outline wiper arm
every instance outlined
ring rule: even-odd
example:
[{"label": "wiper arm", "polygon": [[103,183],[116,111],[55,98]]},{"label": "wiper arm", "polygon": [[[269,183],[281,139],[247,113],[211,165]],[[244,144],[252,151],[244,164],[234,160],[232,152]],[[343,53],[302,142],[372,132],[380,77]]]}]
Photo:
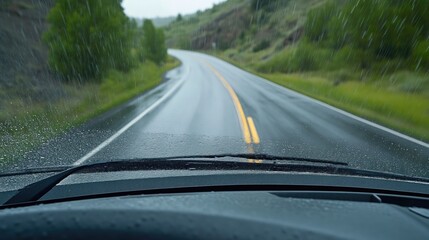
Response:
[{"label": "wiper arm", "polygon": [[12,204],[16,204],[29,202],[36,201],[54,187],[60,182],[68,176],[77,171],[86,167],[85,164],[84,166],[80,166],[68,169],[59,173],[31,184],[27,186],[22,189],[15,195],[7,201],[4,205]]}]

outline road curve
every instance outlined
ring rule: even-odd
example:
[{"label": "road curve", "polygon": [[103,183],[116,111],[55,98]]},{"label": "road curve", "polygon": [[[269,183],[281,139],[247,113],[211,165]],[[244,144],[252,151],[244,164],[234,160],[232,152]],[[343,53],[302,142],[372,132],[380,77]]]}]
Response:
[{"label": "road curve", "polygon": [[292,91],[255,76],[219,59],[204,54],[170,49],[169,53],[179,59],[183,63],[180,67],[166,74],[166,81],[156,88],[71,132],[52,141],[39,150],[29,153],[22,162],[27,166],[42,166],[49,157],[49,165],[80,164],[119,159],[158,157],[197,154],[242,153],[254,152],[296,157],[305,157],[348,162],[353,167],[391,172],[423,177],[429,177],[429,149],[427,145],[378,126]]}]

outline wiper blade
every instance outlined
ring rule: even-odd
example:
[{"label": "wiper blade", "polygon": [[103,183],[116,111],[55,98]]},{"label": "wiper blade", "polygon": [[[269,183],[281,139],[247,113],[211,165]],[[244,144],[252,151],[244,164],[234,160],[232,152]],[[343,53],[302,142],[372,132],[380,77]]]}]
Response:
[{"label": "wiper blade", "polygon": [[[110,161],[111,163],[118,162],[131,162],[151,160],[152,161],[166,160],[193,159],[209,159],[232,158],[236,158],[258,160],[277,161],[281,162],[286,161],[291,161],[324,164],[328,164],[346,166],[348,165],[348,163],[337,161],[324,160],[307,158],[289,157],[280,156],[265,154],[218,154],[214,155],[195,155],[166,157],[154,158],[144,158],[128,160],[124,160]],[[22,169],[0,172],[0,177],[8,177],[13,176],[33,174],[50,173],[61,172],[77,166],[71,165],[63,165],[59,166],[51,166]],[[86,166],[93,166],[91,165],[83,165]]]},{"label": "wiper blade", "polygon": [[245,154],[227,154],[205,155],[197,155],[183,156],[163,158],[151,158],[154,160],[161,160],[184,159],[208,159],[225,158],[229,157],[233,158],[237,158],[257,160],[283,161],[291,161],[311,163],[328,164],[346,166],[349,164],[345,162],[325,160],[306,158],[292,157],[288,157],[266,154],[255,154],[247,153]]},{"label": "wiper blade", "polygon": [[[235,168],[239,165],[246,166],[251,169],[253,169],[252,165],[256,165],[245,162],[227,161],[213,161],[200,160],[202,159],[233,158],[252,159],[256,160],[291,161],[297,161],[309,163],[318,163],[334,165],[347,165],[346,163],[322,160],[276,156],[264,154],[220,154],[218,155],[199,155],[183,156],[160,158],[151,158],[106,162],[77,166],[69,168],[65,166],[66,170],[39,181],[31,184],[25,187],[5,203],[5,205],[16,204],[36,201],[68,176],[81,170],[95,168],[99,168],[105,170],[109,169],[113,171],[118,170],[125,165],[146,165],[146,170],[150,169],[154,170],[160,167],[164,167],[168,164],[174,168],[186,167],[189,163],[189,161],[178,161],[181,159],[199,159],[192,162],[201,165],[206,164],[216,165],[216,169],[221,169],[225,164],[231,169]],[[23,172],[32,172],[43,171],[43,169],[33,170],[30,169]],[[275,162],[273,163],[263,163],[257,165],[273,166]]]},{"label": "wiper blade", "polygon": [[[274,156],[262,154],[223,154],[221,155],[177,156],[179,157],[139,159],[105,162],[76,166],[29,185],[18,191],[18,193],[8,200],[3,206],[17,205],[36,202],[44,195],[64,179],[70,175],[76,173],[87,173],[103,171],[152,170],[245,170],[249,170],[291,172],[305,172],[353,176],[360,176],[376,178],[423,182],[429,182],[428,179],[406,176],[397,174],[358,169],[347,167],[345,163],[321,160],[293,158]],[[228,157],[237,158],[271,160],[275,162],[265,161],[257,164],[253,164],[245,161],[217,160],[201,160],[205,159],[229,158]],[[303,161],[306,163],[290,164],[277,164],[277,161],[285,161]],[[319,164],[308,164],[308,162],[315,163],[323,163],[323,165]],[[197,159],[187,161],[184,159]]]}]

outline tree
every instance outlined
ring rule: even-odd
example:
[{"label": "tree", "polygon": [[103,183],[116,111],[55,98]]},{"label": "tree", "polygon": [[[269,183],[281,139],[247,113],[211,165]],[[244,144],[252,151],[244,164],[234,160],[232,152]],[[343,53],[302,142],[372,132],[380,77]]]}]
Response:
[{"label": "tree", "polygon": [[162,29],[156,29],[153,24],[151,20],[146,19],[144,22],[143,27],[142,54],[143,60],[149,60],[154,62],[157,64],[162,64],[166,60],[167,54],[167,50],[165,44],[165,37]]},{"label": "tree", "polygon": [[165,43],[165,38],[164,31],[161,29],[157,29],[156,32],[156,38],[157,44],[155,52],[155,62],[159,64],[165,62],[165,61],[167,57],[167,49]]},{"label": "tree", "polygon": [[176,19],[177,22],[179,22],[183,20],[183,18],[181,14],[179,13]]},{"label": "tree", "polygon": [[77,79],[81,81],[94,80],[99,80],[102,75],[110,68],[114,68],[122,70],[126,70],[130,68],[132,63],[130,53],[132,42],[132,25],[124,13],[121,4],[121,0],[94,0],[90,1],[84,0],[57,0],[55,5],[51,10],[48,16],[50,27],[44,36],[44,40],[49,46],[49,62],[52,69],[64,76],[66,80]]},{"label": "tree", "polygon": [[142,50],[142,55],[143,59],[148,59],[154,61],[155,57],[155,51],[157,42],[156,41],[156,30],[151,20],[145,19],[143,25],[143,29]]}]

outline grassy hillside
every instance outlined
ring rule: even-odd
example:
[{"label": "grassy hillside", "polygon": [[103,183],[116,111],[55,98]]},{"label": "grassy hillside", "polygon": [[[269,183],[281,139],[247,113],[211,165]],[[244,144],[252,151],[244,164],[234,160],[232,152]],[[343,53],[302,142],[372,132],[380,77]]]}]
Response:
[{"label": "grassy hillside", "polygon": [[429,20],[426,13],[429,8],[429,2],[421,0],[414,2],[405,1],[333,0],[230,0],[197,15],[192,21],[172,22],[166,29],[169,46],[174,47],[209,52],[277,83],[346,110],[355,114],[423,140],[429,142],[429,43],[426,38],[429,31]]},{"label": "grassy hillside", "polygon": [[[231,15],[237,9],[241,9],[242,4],[245,4],[246,0],[232,0],[216,5],[212,8],[204,11],[200,11],[188,18],[184,18],[181,20],[172,22],[169,26],[165,27],[167,43],[168,47],[187,49],[204,49],[196,46],[199,41],[199,37],[204,36],[209,36],[208,29],[214,28],[213,24],[215,19],[221,21],[224,19],[230,19]],[[207,44],[205,49],[208,49],[212,44],[210,40],[206,40]],[[227,35],[223,33],[222,37],[218,35],[220,41]],[[232,24],[227,28],[236,27]],[[225,18],[228,14],[229,18]],[[223,31],[219,31],[220,34]]]},{"label": "grassy hillside", "polygon": [[252,0],[229,0],[203,12],[196,14],[193,18],[179,22],[175,21],[165,28],[169,47],[198,50],[212,50],[214,49],[226,52],[231,58],[245,62],[250,62],[256,56],[261,59],[267,59],[275,53],[284,48],[297,42],[302,35],[307,13],[309,10],[318,6],[324,2],[324,0],[284,1],[273,1],[272,5],[257,9],[252,9]]}]

